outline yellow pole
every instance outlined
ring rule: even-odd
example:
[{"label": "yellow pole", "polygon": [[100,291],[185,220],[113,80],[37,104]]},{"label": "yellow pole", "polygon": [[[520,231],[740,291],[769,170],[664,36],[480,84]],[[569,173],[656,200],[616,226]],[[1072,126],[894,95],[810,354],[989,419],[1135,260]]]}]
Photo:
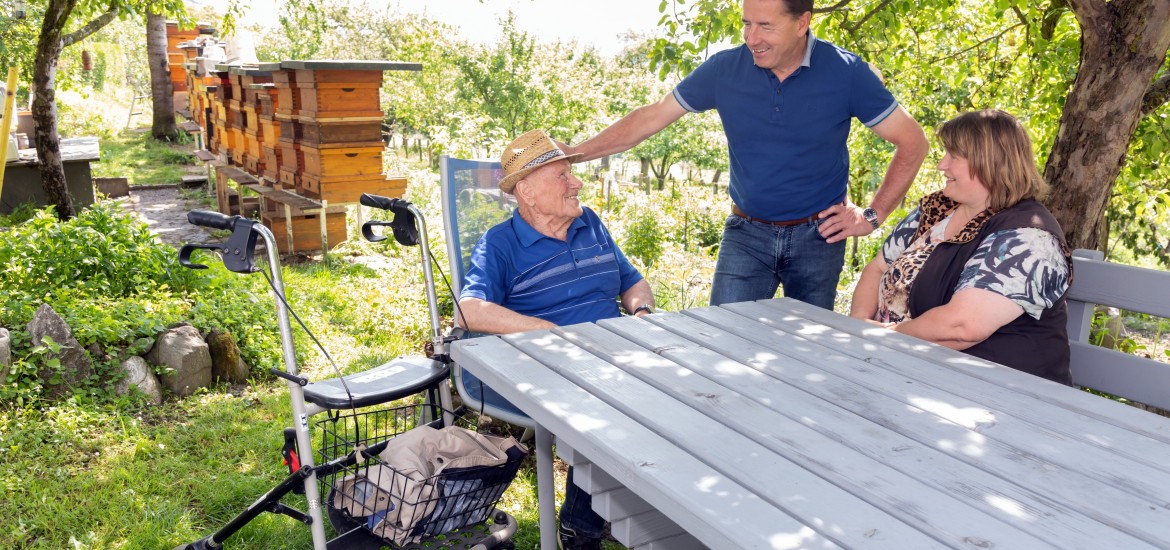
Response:
[{"label": "yellow pole", "polygon": [[4,174],[6,165],[8,141],[14,107],[15,96],[17,83],[18,71],[17,67],[10,67],[6,86],[3,110],[0,114],[0,156],[5,162],[0,165],[0,196],[2,196],[4,181]]}]

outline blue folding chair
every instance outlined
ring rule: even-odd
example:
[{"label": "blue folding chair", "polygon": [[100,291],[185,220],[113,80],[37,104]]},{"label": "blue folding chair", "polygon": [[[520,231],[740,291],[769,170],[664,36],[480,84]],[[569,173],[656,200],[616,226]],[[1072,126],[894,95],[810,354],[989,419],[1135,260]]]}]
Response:
[{"label": "blue folding chair", "polygon": [[[453,158],[445,155],[440,157],[441,190],[443,219],[447,242],[451,285],[454,294],[456,324],[461,326],[458,299],[473,249],[482,235],[493,226],[509,218],[516,207],[515,198],[500,191],[497,185],[503,174],[499,161],[487,159],[473,160]],[[452,364],[453,385],[464,404],[482,414],[526,429],[525,435],[536,425],[529,417],[457,364]]]}]

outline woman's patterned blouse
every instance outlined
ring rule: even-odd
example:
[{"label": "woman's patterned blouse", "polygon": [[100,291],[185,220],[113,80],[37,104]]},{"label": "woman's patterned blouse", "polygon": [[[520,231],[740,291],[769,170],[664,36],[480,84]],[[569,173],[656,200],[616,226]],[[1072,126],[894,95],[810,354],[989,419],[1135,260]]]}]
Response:
[{"label": "woman's patterned blouse", "polygon": [[[1066,252],[1055,235],[1039,228],[1020,228],[996,232],[984,238],[974,254],[966,263],[955,289],[955,293],[971,288],[980,288],[1004,296],[1021,307],[1028,315],[1038,319],[1045,308],[1052,306],[1066,291],[1070,283],[1070,272]],[[944,232],[951,219],[956,204],[937,193],[922,200],[922,204],[897,225],[882,246],[882,255],[888,266],[879,285],[878,321],[899,323],[909,319],[909,294],[914,281],[925,262],[943,238]],[[994,213],[988,210],[979,214],[947,242],[968,242],[974,238],[983,224]]]}]

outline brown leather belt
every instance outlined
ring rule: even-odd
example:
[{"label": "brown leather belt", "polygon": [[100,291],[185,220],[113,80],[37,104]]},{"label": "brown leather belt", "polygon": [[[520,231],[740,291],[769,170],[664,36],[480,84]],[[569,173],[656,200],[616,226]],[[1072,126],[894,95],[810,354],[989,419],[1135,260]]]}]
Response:
[{"label": "brown leather belt", "polygon": [[800,225],[808,223],[815,223],[818,215],[814,214],[804,218],[780,221],[773,221],[750,217],[737,207],[739,206],[733,205],[732,210],[733,215],[743,218],[751,222],[755,222],[774,226],[785,227]]}]

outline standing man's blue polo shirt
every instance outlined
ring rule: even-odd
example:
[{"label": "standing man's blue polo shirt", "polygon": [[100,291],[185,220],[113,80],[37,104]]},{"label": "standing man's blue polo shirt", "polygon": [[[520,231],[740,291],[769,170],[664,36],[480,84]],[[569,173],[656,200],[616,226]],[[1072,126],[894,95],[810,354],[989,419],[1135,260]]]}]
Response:
[{"label": "standing man's blue polo shirt", "polygon": [[622,253],[596,214],[590,208],[583,208],[583,215],[573,220],[563,241],[540,234],[515,211],[511,219],[492,227],[481,237],[472,253],[460,298],[471,297],[494,303],[521,314],[537,317],[561,326],[620,316],[618,296],[643,278]]},{"label": "standing man's blue polo shirt", "polygon": [[770,220],[791,220],[810,216],[845,199],[849,174],[849,156],[846,145],[852,117],[872,128],[897,108],[897,102],[868,64],[852,53],[810,34],[803,64],[782,82],[768,69],[757,67],[746,44],[715,54],[682,81],[672,94],[687,111],[700,112],[716,108],[727,136],[730,161],[730,195],[735,204],[749,216]]}]

